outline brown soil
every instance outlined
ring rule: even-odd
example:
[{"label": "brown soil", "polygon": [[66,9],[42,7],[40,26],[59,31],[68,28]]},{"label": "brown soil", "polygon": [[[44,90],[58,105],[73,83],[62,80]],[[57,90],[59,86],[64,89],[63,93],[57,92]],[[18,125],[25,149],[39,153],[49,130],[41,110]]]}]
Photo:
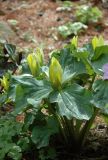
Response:
[{"label": "brown soil", "polygon": [[[72,36],[69,38],[64,40],[59,36],[56,28],[61,25],[64,24],[69,21],[73,21],[74,19],[74,9],[73,7],[71,12],[65,11],[57,12],[56,9],[61,6],[61,2],[56,2],[53,0],[28,0],[24,1],[20,0],[2,0],[2,3],[0,0],[0,20],[2,20],[8,22],[8,20],[13,19],[17,20],[18,22],[17,26],[12,27],[16,34],[16,37],[11,41],[14,42],[18,46],[24,48],[36,47],[36,46],[40,45],[44,46],[45,52],[47,57],[49,52],[56,48],[60,48],[67,42],[72,38]],[[103,22],[94,27],[91,23],[88,28],[87,31],[80,35],[79,36],[79,43],[81,44],[86,42],[90,39],[95,35],[97,35],[102,34],[105,39],[107,42],[108,31],[108,27],[103,24],[108,22],[108,11],[107,9],[103,9],[100,3],[100,8],[102,8],[103,12]],[[35,40],[35,42],[33,42],[33,37]],[[75,4],[80,2],[74,2]]]}]

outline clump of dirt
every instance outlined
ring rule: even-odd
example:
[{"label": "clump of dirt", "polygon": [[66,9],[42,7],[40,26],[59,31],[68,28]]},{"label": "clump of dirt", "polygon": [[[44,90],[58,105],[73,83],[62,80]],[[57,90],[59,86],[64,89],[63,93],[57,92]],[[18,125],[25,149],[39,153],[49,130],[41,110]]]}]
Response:
[{"label": "clump of dirt", "polygon": [[[74,11],[75,13],[74,6],[71,11],[63,11],[59,12],[58,13],[57,8],[61,6],[61,5],[60,1],[56,2],[57,1],[47,0],[28,0],[24,1],[20,0],[6,0],[1,2],[0,3],[0,7],[1,5],[0,12],[0,21],[3,21],[8,23],[12,28],[16,35],[10,42],[14,43],[21,48],[28,48],[32,47],[34,48],[39,45],[43,46],[45,50],[46,56],[47,57],[48,57],[48,53],[55,49],[60,48],[66,43],[69,42],[72,37],[72,36],[66,39],[60,39],[62,38],[58,35],[57,28],[57,27],[66,23],[66,22],[73,21],[75,17],[74,16]],[[95,27],[91,24],[88,28],[86,32],[81,35],[79,35],[79,44],[81,45],[88,41],[89,40],[95,35],[103,35],[103,36],[107,41],[108,32],[108,28],[103,25],[99,24],[98,23]],[[100,9],[101,7],[103,11],[104,22],[107,23],[108,21],[108,14],[107,9],[103,9],[100,5]],[[18,23],[15,25],[9,24],[10,20],[16,20]],[[76,1],[75,1],[74,3],[80,3]]]},{"label": "clump of dirt", "polygon": [[64,147],[60,153],[59,158],[59,159],[66,160],[108,160],[108,146],[107,148],[108,144],[108,125],[107,127],[105,123],[103,123],[103,122],[102,118],[101,121],[94,127],[96,128],[91,129],[88,136],[84,146],[81,151],[76,153],[72,153],[72,149],[71,151],[68,150]]}]

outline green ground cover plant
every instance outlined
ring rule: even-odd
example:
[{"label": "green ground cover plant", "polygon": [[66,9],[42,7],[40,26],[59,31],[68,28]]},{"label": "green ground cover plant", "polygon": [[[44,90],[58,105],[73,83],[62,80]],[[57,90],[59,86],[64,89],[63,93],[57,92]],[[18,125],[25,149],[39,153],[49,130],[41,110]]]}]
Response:
[{"label": "green ground cover plant", "polygon": [[58,30],[58,32],[63,38],[67,38],[69,36],[73,35],[77,35],[82,32],[87,31],[85,30],[89,27],[86,25],[92,24],[92,25],[97,23],[102,20],[102,14],[101,10],[97,7],[93,7],[92,5],[79,5],[81,6],[77,6],[75,10],[76,10],[74,16],[76,21],[71,22],[71,21],[66,23],[66,24],[59,26],[57,30]]},{"label": "green ground cover plant", "polygon": [[76,14],[75,12],[76,18],[78,21],[83,23],[84,24],[95,23],[99,22],[99,21],[102,17],[102,13],[100,9],[98,7],[94,7],[87,5],[82,5],[78,7],[77,6]]},{"label": "green ground cover plant", "polygon": [[71,23],[73,22],[69,22],[63,25],[58,27],[58,31],[60,35],[64,38],[68,38],[66,37],[73,35],[77,35],[81,32],[84,32],[88,27],[82,23],[81,22],[77,22]]},{"label": "green ground cover plant", "polygon": [[[9,140],[8,138],[5,139],[7,143],[15,145],[16,150],[12,152],[9,148],[5,152],[3,146],[5,144],[5,140],[0,147],[0,151],[3,155],[3,159],[9,156],[16,160],[20,160],[24,153],[29,150],[35,155],[39,156],[38,160],[39,159],[56,159],[57,157],[58,146],[64,146],[70,152],[74,152],[78,153],[84,145],[88,134],[90,129],[94,122],[95,118],[99,113],[103,113],[107,116],[108,110],[108,45],[105,45],[102,37],[94,37],[89,44],[85,44],[80,49],[78,46],[78,37],[74,37],[69,44],[62,49],[57,51],[53,51],[51,57],[47,63],[45,63],[43,52],[39,47],[32,53],[28,54],[27,58],[23,59],[17,70],[19,71],[13,75],[8,72],[8,76],[4,75],[1,79],[1,85],[3,89],[0,95],[1,106],[5,105],[11,102],[13,105],[13,109],[10,113],[12,117],[16,117],[19,115],[23,114],[24,118],[23,122],[19,124],[17,121],[12,121],[14,126],[20,125],[20,130],[14,132],[10,132]],[[3,115],[0,119],[0,124],[2,123],[0,129],[0,133],[4,130],[7,138],[8,136],[8,130],[12,131],[11,126],[6,124],[10,122],[8,122],[6,117],[2,122]],[[22,149],[24,145],[18,145],[22,137],[26,139],[27,148]],[[3,138],[3,134],[0,135],[0,142]],[[8,116],[6,112],[6,116]]]},{"label": "green ground cover plant", "polygon": [[8,43],[1,43],[0,46],[0,77],[4,75],[2,74],[5,74],[7,70],[10,70],[11,72],[15,72],[15,71],[20,63],[20,62],[22,58],[22,52],[17,51],[16,46]]}]

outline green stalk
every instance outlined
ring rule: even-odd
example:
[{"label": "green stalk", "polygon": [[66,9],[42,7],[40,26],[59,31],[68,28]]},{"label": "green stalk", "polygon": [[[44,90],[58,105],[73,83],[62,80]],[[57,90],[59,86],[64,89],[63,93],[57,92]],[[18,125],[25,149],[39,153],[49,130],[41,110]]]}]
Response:
[{"label": "green stalk", "polygon": [[[69,148],[70,148],[75,152],[79,150],[79,141],[80,137],[79,139],[80,135],[80,129],[82,122],[83,121],[77,120],[76,119],[76,124],[74,127],[74,119],[70,120],[68,120],[65,116],[64,118],[66,123],[67,129],[68,127],[69,137],[68,141],[69,143],[68,144]],[[73,145],[74,143],[74,147]]]},{"label": "green stalk", "polygon": [[65,116],[64,119],[68,133],[68,139],[69,143],[72,143],[75,136],[74,131],[73,118],[72,120],[68,120]]},{"label": "green stalk", "polygon": [[62,117],[57,114],[56,113],[54,109],[54,103],[53,105],[50,103],[49,102],[46,98],[45,102],[47,103],[48,107],[49,110],[51,114],[53,114],[57,121],[58,121],[59,125],[59,127],[60,133],[64,140],[66,145],[68,145],[68,140],[67,136],[66,125],[64,120],[63,117]]},{"label": "green stalk", "polygon": [[81,129],[80,140],[80,146],[82,146],[84,144],[85,140],[86,137],[95,119],[97,115],[99,109],[97,108],[96,108],[93,115],[90,120],[86,122],[82,130]]},{"label": "green stalk", "polygon": [[76,121],[75,130],[74,128],[76,142],[79,143],[80,135],[80,129],[83,122],[80,120],[76,119]]},{"label": "green stalk", "polygon": [[[95,119],[97,115],[99,109],[95,108],[94,111],[94,113],[89,121],[86,122],[80,133],[79,141],[80,143],[80,147],[84,144],[85,140],[86,137]],[[90,85],[88,89],[91,90],[92,88],[93,83],[95,80],[96,74],[94,74],[91,81]]]},{"label": "green stalk", "polygon": [[92,86],[96,76],[96,74],[94,74],[91,81],[90,86],[88,88],[90,91],[92,88]]},{"label": "green stalk", "polygon": [[[79,138],[80,143],[80,147],[81,146],[84,144],[85,140],[86,137],[95,119],[99,109],[95,108],[94,111],[94,113],[89,121],[87,121],[81,131],[80,136],[80,140]],[[92,88],[93,83],[95,80],[96,74],[94,74],[91,81],[90,85],[88,89],[91,90]]]},{"label": "green stalk", "polygon": [[68,140],[66,132],[65,125],[63,120],[60,116],[56,115],[56,117],[59,123],[59,127],[61,134],[64,139],[66,144],[68,144]]},{"label": "green stalk", "polygon": [[68,123],[69,123],[70,132],[71,136],[72,137],[74,138],[75,136],[75,132],[73,119],[71,121],[70,119]]},{"label": "green stalk", "polygon": [[76,119],[76,123],[75,130],[77,133],[80,132],[80,128],[83,122],[81,121],[83,120]]}]

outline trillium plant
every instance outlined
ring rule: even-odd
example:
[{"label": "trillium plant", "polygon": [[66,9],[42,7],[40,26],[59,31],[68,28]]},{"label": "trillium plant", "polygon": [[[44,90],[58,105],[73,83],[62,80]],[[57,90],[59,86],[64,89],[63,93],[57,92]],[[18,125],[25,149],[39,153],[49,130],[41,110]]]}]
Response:
[{"label": "trillium plant", "polygon": [[30,139],[35,145],[38,149],[46,147],[51,145],[56,147],[57,143],[65,146],[71,150],[71,151],[80,150],[84,144],[88,133],[95,120],[96,116],[102,113],[107,115],[108,111],[108,45],[105,45],[102,36],[98,37],[94,37],[89,44],[85,44],[80,49],[78,46],[78,37],[74,37],[69,44],[60,50],[53,51],[49,59],[48,63],[45,62],[42,50],[39,47],[35,52],[28,54],[27,58],[23,59],[20,66],[19,65],[18,74],[10,75],[8,81],[5,75],[1,80],[1,84],[4,88],[1,97],[5,97],[5,102],[12,101],[15,106],[11,114],[15,115],[24,114],[24,129],[29,132]]}]

